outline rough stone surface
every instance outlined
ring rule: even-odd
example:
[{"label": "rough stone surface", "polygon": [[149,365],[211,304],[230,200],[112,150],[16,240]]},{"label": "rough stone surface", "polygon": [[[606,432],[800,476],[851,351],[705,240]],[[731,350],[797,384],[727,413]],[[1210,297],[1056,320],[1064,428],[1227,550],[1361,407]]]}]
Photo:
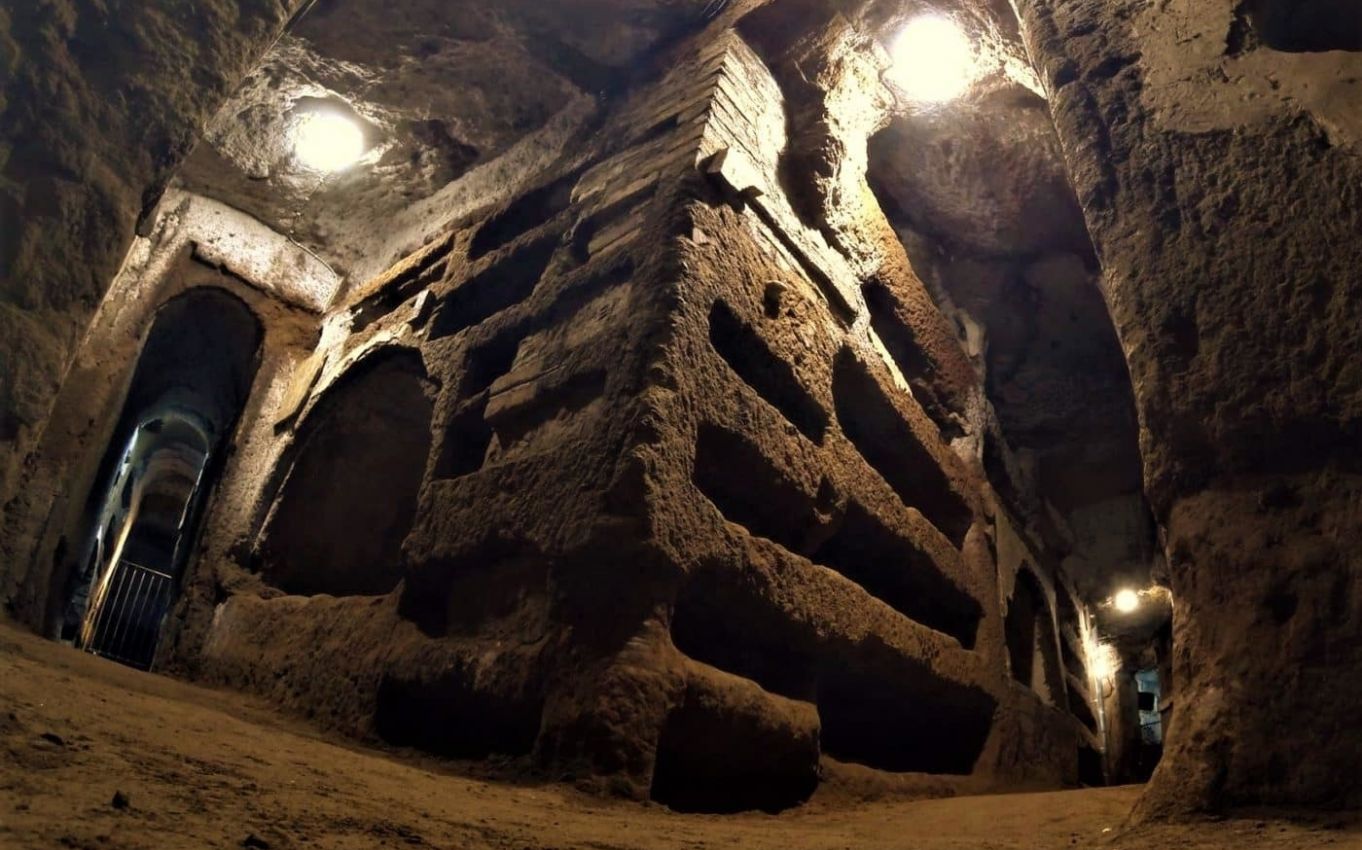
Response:
[{"label": "rough stone surface", "polygon": [[282,0],[216,1],[182,4],[56,0],[7,5],[0,15],[0,285],[0,499],[11,497],[23,455],[33,448],[74,349],[130,245],[139,216],[157,198],[176,165],[189,153],[208,119],[282,29],[292,5]]},{"label": "rough stone surface", "polygon": [[[1314,29],[1324,40],[1315,51],[1284,38],[1266,9],[1291,5],[1217,2],[1109,3],[1018,2],[1030,48],[1042,72],[1071,173],[1102,264],[1104,290],[1130,366],[1140,421],[1146,485],[1164,533],[1177,612],[1177,707],[1165,758],[1142,807],[1146,814],[1255,803],[1357,804],[1357,771],[1336,767],[1335,758],[1356,764],[1362,741],[1355,724],[1362,599],[1353,547],[1358,516],[1355,487],[1362,381],[1358,358],[1362,213],[1357,109],[1362,59],[1346,42],[1348,26]],[[1287,682],[1267,695],[1255,682]]]},{"label": "rough stone surface", "polygon": [[[830,182],[786,168],[852,138],[864,145],[881,118],[841,87],[830,100],[801,101],[735,29],[740,4],[702,31],[690,7],[691,34],[671,46],[638,36],[659,51],[630,87],[602,95],[591,125],[572,125],[573,146],[547,146],[529,163],[502,154],[502,185],[479,207],[425,221],[426,238],[391,259],[389,238],[362,245],[373,276],[344,285],[321,315],[283,303],[256,263],[209,267],[213,254],[174,239],[177,207],[168,204],[113,286],[58,403],[21,517],[33,554],[7,576],[14,610],[49,629],[89,531],[83,505],[100,495],[105,411],[116,408],[137,343],[166,295],[208,286],[229,291],[259,315],[265,331],[253,387],[156,660],[158,668],[261,694],[332,729],[451,757],[498,758],[603,790],[699,811],[778,810],[804,802],[825,778],[928,794],[1076,782],[1080,751],[1097,745],[1086,653],[1089,618],[1045,541],[997,494],[980,452],[990,411],[980,374],[865,184],[865,168],[847,177],[863,193],[856,205],[836,206]],[[772,58],[805,48],[889,99],[839,31],[830,43],[765,42]],[[213,130],[225,150],[246,137],[257,118],[228,111]],[[627,44],[582,40],[574,48],[604,64],[638,56]],[[836,132],[805,133],[800,118],[826,109]],[[256,207],[253,227],[280,227],[275,212]]]},{"label": "rough stone surface", "polygon": [[[394,236],[392,225],[375,229],[373,221],[387,220],[491,162],[503,159],[526,137],[553,135],[553,123],[601,94],[621,91],[649,67],[657,48],[692,27],[705,3],[700,0],[591,0],[574,4],[404,2],[398,15],[387,2],[321,2],[305,14],[231,98],[178,178],[187,186],[243,210],[324,257],[338,273],[364,279],[398,258],[384,255],[379,241]],[[292,151],[292,133],[301,115],[318,109],[347,116],[362,128],[366,151],[360,165],[334,174],[317,173],[300,164]],[[484,203],[505,187],[483,187]]]}]

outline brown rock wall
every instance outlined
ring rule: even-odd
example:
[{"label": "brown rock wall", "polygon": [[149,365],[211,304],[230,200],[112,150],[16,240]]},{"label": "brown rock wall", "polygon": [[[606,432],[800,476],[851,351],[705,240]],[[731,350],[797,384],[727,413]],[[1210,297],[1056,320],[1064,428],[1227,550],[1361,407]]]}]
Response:
[{"label": "brown rock wall", "polygon": [[8,500],[16,488],[22,457],[35,446],[57,390],[84,329],[119,268],[141,214],[155,202],[177,164],[187,155],[212,113],[283,28],[294,5],[282,0],[257,0],[184,4],[64,1],[13,5],[0,14],[0,220],[0,375],[0,496]]},{"label": "brown rock wall", "polygon": [[1104,291],[1130,366],[1141,423],[1146,486],[1165,532],[1177,615],[1177,705],[1167,753],[1146,799],[1145,812],[1156,813],[1240,804],[1356,802],[1356,771],[1327,769],[1334,754],[1353,759],[1360,735],[1348,703],[1359,674],[1356,564],[1347,542],[1357,515],[1351,480],[1356,471],[1362,380],[1358,362],[1362,212],[1356,105],[1362,56],[1338,50],[1284,53],[1253,4],[1176,2],[1160,4],[1018,2],[1032,54],[1043,72],[1061,141],[1104,271]]}]

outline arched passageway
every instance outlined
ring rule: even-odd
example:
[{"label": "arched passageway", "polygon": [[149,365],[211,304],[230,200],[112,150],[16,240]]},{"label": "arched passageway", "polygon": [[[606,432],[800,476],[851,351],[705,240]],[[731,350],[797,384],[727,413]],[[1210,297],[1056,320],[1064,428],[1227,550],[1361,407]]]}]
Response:
[{"label": "arched passageway", "polygon": [[259,322],[244,304],[221,290],[204,288],[175,298],[159,310],[142,346],[121,412],[84,509],[82,567],[63,581],[62,608],[56,616],[62,637],[90,651],[139,668],[151,667],[162,624],[182,583],[205,502],[220,469],[223,452],[246,402],[255,372],[262,331]]}]

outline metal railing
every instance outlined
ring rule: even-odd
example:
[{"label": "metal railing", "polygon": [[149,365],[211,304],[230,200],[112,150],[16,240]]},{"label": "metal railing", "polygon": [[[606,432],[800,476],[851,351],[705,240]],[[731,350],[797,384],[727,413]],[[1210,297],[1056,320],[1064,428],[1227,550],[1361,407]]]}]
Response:
[{"label": "metal railing", "polygon": [[107,590],[94,617],[90,638],[85,647],[88,651],[121,663],[145,670],[150,668],[156,648],[163,619],[171,604],[174,584],[172,575],[142,566],[125,559],[118,563],[108,581]]}]

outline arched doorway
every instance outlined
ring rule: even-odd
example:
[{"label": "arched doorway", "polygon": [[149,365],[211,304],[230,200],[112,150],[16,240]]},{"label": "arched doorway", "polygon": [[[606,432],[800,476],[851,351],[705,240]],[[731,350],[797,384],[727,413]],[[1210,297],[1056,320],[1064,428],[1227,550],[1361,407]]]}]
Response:
[{"label": "arched doorway", "polygon": [[202,288],[174,298],[159,310],[142,346],[120,415],[103,456],[97,482],[85,502],[82,568],[66,582],[60,625],[62,637],[91,652],[143,669],[151,667],[164,619],[181,585],[207,497],[221,469],[224,451],[247,399],[255,373],[262,333],[258,320],[241,301],[220,289]]}]

